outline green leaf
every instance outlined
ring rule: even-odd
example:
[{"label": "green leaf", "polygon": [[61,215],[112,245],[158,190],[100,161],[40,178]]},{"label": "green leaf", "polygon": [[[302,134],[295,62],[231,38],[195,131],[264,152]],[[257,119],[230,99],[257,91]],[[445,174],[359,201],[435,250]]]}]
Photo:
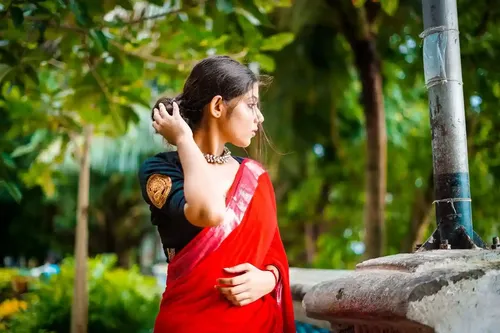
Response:
[{"label": "green leaf", "polygon": [[1,158],[0,160],[2,161],[3,165],[7,167],[8,168],[13,169],[16,167],[15,163],[11,157],[7,153],[3,153],[1,154]]},{"label": "green leaf", "polygon": [[22,25],[24,21],[24,16],[23,12],[21,8],[12,6],[10,9],[10,12],[13,23],[16,28],[20,28]]},{"label": "green leaf", "polygon": [[225,13],[225,14],[229,14],[233,12],[234,8],[231,0],[216,0],[216,6],[219,11]]},{"label": "green leaf", "polygon": [[260,49],[264,51],[279,51],[294,40],[294,34],[292,33],[279,33],[269,37],[264,40]]},{"label": "green leaf", "polygon": [[57,13],[60,8],[63,8],[60,3],[60,1],[58,2],[51,1],[47,1],[42,3],[39,2],[35,5],[39,8],[43,8],[47,13],[53,14],[52,15]]},{"label": "green leaf", "polygon": [[396,11],[398,7],[399,4],[399,0],[380,0],[381,2],[382,9],[389,15],[393,15]]},{"label": "green leaf", "polygon": [[123,121],[125,122],[125,127],[126,125],[127,124],[134,124],[139,123],[140,119],[134,108],[131,107],[127,105],[127,106],[122,105],[120,109],[122,116]]},{"label": "green leaf", "polygon": [[34,65],[38,67],[41,61],[46,61],[52,58],[52,56],[46,52],[43,51],[45,50],[38,48],[40,49],[29,50],[31,51],[26,51],[22,58],[20,60],[22,64],[34,63]]},{"label": "green leaf", "polygon": [[242,9],[237,9],[236,11],[239,15],[237,16],[237,20],[242,31],[243,36],[247,45],[249,44],[260,36],[258,29],[258,21],[246,11]]},{"label": "green leaf", "polygon": [[500,98],[500,83],[498,82],[494,82],[492,88],[493,95],[498,98]]},{"label": "green leaf", "polygon": [[127,125],[122,115],[123,114],[116,109],[118,108],[113,108],[110,113],[112,122],[114,127],[113,129],[115,135],[123,135],[126,131]]},{"label": "green leaf", "polygon": [[91,20],[89,16],[88,17],[87,9],[84,3],[79,2],[81,1],[75,0],[70,0],[69,2],[70,8],[77,20],[77,23],[82,26],[86,26],[90,24]]},{"label": "green leaf", "polygon": [[258,62],[260,64],[261,68],[267,72],[273,72],[276,66],[275,62],[273,58],[264,54],[259,54],[255,56],[254,60]]},{"label": "green leaf", "polygon": [[133,10],[133,6],[130,0],[119,0],[118,2],[117,0],[117,5],[121,6],[122,7],[127,10]]},{"label": "green leaf", "polygon": [[20,202],[22,198],[22,194],[17,185],[11,182],[1,181],[0,182],[0,188],[2,188],[6,189],[9,194],[15,201],[19,203]]},{"label": "green leaf", "polygon": [[36,131],[32,137],[31,136],[30,142],[26,145],[20,146],[15,149],[10,156],[14,157],[18,157],[32,152],[36,149],[37,149],[39,145],[47,136],[47,130],[43,129]]},{"label": "green leaf", "polygon": [[359,8],[360,8],[365,5],[366,0],[352,0],[352,2],[354,6],[354,7]]},{"label": "green leaf", "polygon": [[64,0],[57,0],[56,3],[57,4],[59,8],[63,8],[63,9],[67,8],[66,4]]},{"label": "green leaf", "polygon": [[249,13],[263,25],[266,26],[272,26],[272,24],[269,19],[267,15],[261,12],[260,10],[255,4],[253,0],[244,0],[243,3],[243,9]]},{"label": "green leaf", "polygon": [[5,77],[13,68],[6,64],[1,64],[0,62],[0,83],[2,82]]},{"label": "green leaf", "polygon": [[39,82],[37,72],[33,67],[33,66],[26,65],[25,67],[24,65],[24,71],[27,77],[28,78],[32,80],[34,84],[38,86],[39,84]]},{"label": "green leaf", "polygon": [[137,104],[144,106],[148,108],[150,107],[150,100],[146,99],[141,96],[140,92],[131,90],[133,91],[120,91],[120,95],[126,97],[129,103],[132,104],[136,103]]},{"label": "green leaf", "polygon": [[155,5],[159,6],[163,6],[165,1],[163,0],[149,0],[148,2]]},{"label": "green leaf", "polygon": [[90,35],[95,42],[101,52],[109,50],[108,49],[108,40],[105,36],[101,30],[97,30],[93,29],[91,30],[90,31]]}]

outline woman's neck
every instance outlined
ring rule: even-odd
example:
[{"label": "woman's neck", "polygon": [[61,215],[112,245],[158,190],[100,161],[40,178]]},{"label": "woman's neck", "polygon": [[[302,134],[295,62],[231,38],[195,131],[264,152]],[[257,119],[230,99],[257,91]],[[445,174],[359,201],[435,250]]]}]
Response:
[{"label": "woman's neck", "polygon": [[219,133],[215,133],[212,131],[204,129],[199,129],[193,134],[194,140],[200,149],[202,153],[207,154],[211,154],[217,156],[222,155],[225,144],[224,140],[221,138]]}]

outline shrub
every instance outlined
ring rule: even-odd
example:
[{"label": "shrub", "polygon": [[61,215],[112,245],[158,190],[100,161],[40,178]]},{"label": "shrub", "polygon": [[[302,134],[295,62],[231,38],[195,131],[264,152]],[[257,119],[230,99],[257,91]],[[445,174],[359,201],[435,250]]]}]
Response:
[{"label": "shrub", "polygon": [[[142,333],[151,332],[159,306],[160,294],[154,278],[141,275],[137,268],[129,270],[114,268],[116,261],[116,256],[99,256],[94,259],[89,260],[88,268],[89,305],[88,333]],[[74,268],[74,263],[72,259],[66,259],[61,266],[61,273],[50,277],[46,283],[40,283],[38,290],[31,293],[27,310],[16,315],[8,324],[10,331],[18,333],[41,332],[66,333],[70,330],[71,307],[73,290]]]},{"label": "shrub", "polygon": [[15,285],[14,281],[19,275],[19,271],[15,269],[9,269],[3,268],[5,269],[0,269],[0,302],[9,298],[14,297],[15,293],[14,287]]}]

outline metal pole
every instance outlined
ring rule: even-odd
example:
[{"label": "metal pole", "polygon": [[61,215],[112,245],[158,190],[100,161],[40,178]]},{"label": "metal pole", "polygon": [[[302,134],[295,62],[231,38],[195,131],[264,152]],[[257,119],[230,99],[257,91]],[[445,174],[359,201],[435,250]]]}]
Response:
[{"label": "metal pole", "polygon": [[[432,146],[434,181],[435,206],[438,229],[439,242],[447,242],[453,248],[464,248],[463,235],[467,235],[470,240],[474,240],[474,234],[471,213],[471,196],[470,192],[467,144],[461,64],[457,7],[456,0],[422,0],[423,12],[424,30],[421,35],[424,40],[424,65],[425,79],[428,93],[432,138]],[[433,245],[438,248],[440,244]]]}]

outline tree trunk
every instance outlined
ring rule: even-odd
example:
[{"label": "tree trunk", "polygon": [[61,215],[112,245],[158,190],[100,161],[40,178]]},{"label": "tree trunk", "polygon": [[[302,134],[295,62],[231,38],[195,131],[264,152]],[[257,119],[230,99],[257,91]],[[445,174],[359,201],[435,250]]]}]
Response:
[{"label": "tree trunk", "polygon": [[116,249],[116,238],[115,238],[113,221],[107,213],[106,216],[104,223],[105,245],[105,252],[111,253],[112,252]]},{"label": "tree trunk", "polygon": [[358,70],[362,85],[362,101],[366,124],[367,143],[366,180],[366,199],[364,212],[365,238],[366,253],[365,258],[373,258],[383,255],[385,242],[384,229],[385,202],[386,188],[387,142],[382,82],[379,56],[377,51],[375,38],[371,36],[365,36],[365,38],[350,41],[354,54],[356,66]]},{"label": "tree trunk", "polygon": [[314,220],[309,221],[305,222],[304,227],[304,239],[306,252],[306,256],[307,264],[313,264],[315,258],[317,253],[317,243],[319,235],[323,232],[327,232],[326,223],[324,216],[324,211],[329,202],[328,200],[331,187],[327,182],[324,182],[321,188],[319,199],[316,205],[315,212]]},{"label": "tree trunk", "polygon": [[304,225],[304,238],[306,254],[306,262],[309,266],[310,265],[312,264],[316,255],[316,236],[315,232],[314,223],[311,221],[307,221]]},{"label": "tree trunk", "polygon": [[71,321],[71,333],[87,333],[88,309],[87,272],[88,244],[88,217],[89,195],[90,171],[90,157],[89,153],[92,133],[92,127],[86,127],[84,130],[84,141],[80,156],[80,168],[77,213],[77,222],[75,242],[75,277]]},{"label": "tree trunk", "polygon": [[339,130],[339,125],[338,121],[337,108],[335,102],[332,97],[330,112],[330,134],[332,145],[335,151],[335,153],[340,163],[344,163],[345,152],[342,146]]},{"label": "tree trunk", "polygon": [[401,252],[414,252],[416,244],[423,241],[425,231],[430,222],[430,217],[432,210],[432,204],[434,196],[433,189],[433,175],[432,171],[429,177],[425,189],[416,191],[415,198],[412,207],[409,232],[401,244],[400,249]]},{"label": "tree trunk", "polygon": [[117,256],[119,268],[120,267],[125,269],[129,269],[131,266],[131,256],[133,251],[133,247],[126,247],[128,248],[124,248],[117,251]]},{"label": "tree trunk", "polygon": [[380,12],[380,2],[365,2],[363,7],[355,7],[351,1],[343,0],[329,0],[328,3],[337,15],[336,21],[350,45],[354,55],[355,64],[362,84],[362,102],[366,124],[367,146],[367,155],[365,177],[366,198],[364,212],[364,218],[365,232],[364,241],[366,249],[364,255],[366,259],[383,255],[385,242],[384,225],[386,187],[387,143],[382,78],[379,55],[376,46],[376,28],[374,24]]}]

